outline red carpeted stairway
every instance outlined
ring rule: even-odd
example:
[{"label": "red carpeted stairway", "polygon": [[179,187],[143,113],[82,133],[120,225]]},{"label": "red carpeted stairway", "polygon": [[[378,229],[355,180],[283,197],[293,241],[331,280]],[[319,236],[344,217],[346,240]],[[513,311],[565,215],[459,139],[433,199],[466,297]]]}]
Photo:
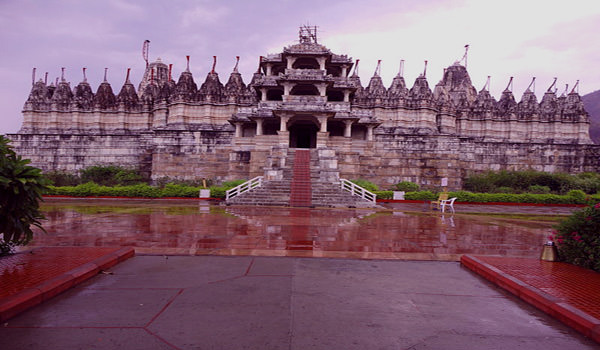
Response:
[{"label": "red carpeted stairway", "polygon": [[290,206],[299,207],[310,207],[312,203],[311,177],[310,172],[310,149],[295,149],[295,157],[293,167],[290,196]]}]

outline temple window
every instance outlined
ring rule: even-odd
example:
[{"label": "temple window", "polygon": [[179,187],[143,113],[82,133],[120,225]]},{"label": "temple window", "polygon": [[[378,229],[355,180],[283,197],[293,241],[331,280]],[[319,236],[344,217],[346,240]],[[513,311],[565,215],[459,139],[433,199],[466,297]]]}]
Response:
[{"label": "temple window", "polygon": [[316,96],[320,95],[319,90],[314,85],[308,84],[296,84],[292,89],[290,93],[292,95],[311,95]]},{"label": "temple window", "polygon": [[316,59],[307,57],[303,57],[296,59],[292,66],[292,68],[297,69],[320,69],[320,67],[319,63]]}]

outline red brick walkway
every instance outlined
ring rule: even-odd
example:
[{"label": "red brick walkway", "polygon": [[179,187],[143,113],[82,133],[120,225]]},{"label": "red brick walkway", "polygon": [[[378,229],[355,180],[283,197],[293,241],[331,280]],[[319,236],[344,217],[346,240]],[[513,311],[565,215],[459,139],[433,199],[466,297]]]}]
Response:
[{"label": "red brick walkway", "polygon": [[42,247],[26,252],[0,258],[0,321],[3,321],[23,311],[28,308],[48,299],[73,286],[134,255],[134,250],[130,248],[88,247]]},{"label": "red brick walkway", "polygon": [[480,275],[524,300],[595,340],[600,342],[600,273],[565,263],[540,261],[539,259],[480,256],[474,257],[465,255],[461,259],[462,264]]}]

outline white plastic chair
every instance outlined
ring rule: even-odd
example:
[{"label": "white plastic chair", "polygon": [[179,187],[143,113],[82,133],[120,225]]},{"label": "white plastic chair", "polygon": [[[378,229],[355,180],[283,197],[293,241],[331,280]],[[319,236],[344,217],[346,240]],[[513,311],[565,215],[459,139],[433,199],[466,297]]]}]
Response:
[{"label": "white plastic chair", "polygon": [[439,204],[441,208],[441,212],[444,213],[445,211],[445,207],[448,206],[449,206],[453,214],[455,211],[453,205],[457,197],[455,197],[445,200],[441,200]]}]

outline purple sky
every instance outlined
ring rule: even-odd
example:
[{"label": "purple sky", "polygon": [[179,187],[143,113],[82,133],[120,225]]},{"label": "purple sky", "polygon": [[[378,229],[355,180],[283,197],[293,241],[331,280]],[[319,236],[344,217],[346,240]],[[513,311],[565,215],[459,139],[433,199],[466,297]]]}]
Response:
[{"label": "purple sky", "polygon": [[381,74],[387,87],[397,72],[400,60],[405,59],[405,77],[409,87],[423,70],[424,60],[428,60],[427,77],[432,88],[441,79],[443,69],[462,57],[465,44],[470,44],[468,69],[475,87],[480,90],[490,74],[492,95],[498,98],[511,76],[515,76],[514,93],[518,101],[533,76],[537,77],[536,92],[539,98],[557,76],[559,94],[567,83],[571,86],[580,78],[580,95],[600,89],[600,35],[600,1],[580,0],[561,1],[509,0],[498,1],[470,0],[443,1],[439,0],[340,1],[292,0],[266,1],[262,0],[196,1],[181,0],[161,1],[107,0],[103,1],[53,0],[0,0],[0,42],[3,48],[0,57],[0,134],[18,132],[22,121],[21,110],[31,87],[31,69],[37,67],[37,79],[49,72],[49,82],[60,76],[61,66],[66,68],[66,78],[74,88],[82,79],[81,67],[87,67],[87,75],[94,91],[102,79],[104,67],[109,67],[108,80],[117,93],[124,82],[126,69],[132,67],[131,81],[137,86],[143,73],[144,64],[140,50],[145,39],[150,40],[150,61],[160,56],[165,63],[173,63],[175,79],[185,67],[185,55],[191,55],[191,70],[198,85],[203,82],[212,64],[212,55],[218,56],[217,70],[223,83],[227,80],[237,55],[241,56],[240,70],[247,84],[261,54],[282,52],[282,48],[297,41],[298,26],[305,24],[319,25],[319,41],[334,52],[361,59],[359,72],[364,86],[374,71],[378,59],[382,60]]}]

